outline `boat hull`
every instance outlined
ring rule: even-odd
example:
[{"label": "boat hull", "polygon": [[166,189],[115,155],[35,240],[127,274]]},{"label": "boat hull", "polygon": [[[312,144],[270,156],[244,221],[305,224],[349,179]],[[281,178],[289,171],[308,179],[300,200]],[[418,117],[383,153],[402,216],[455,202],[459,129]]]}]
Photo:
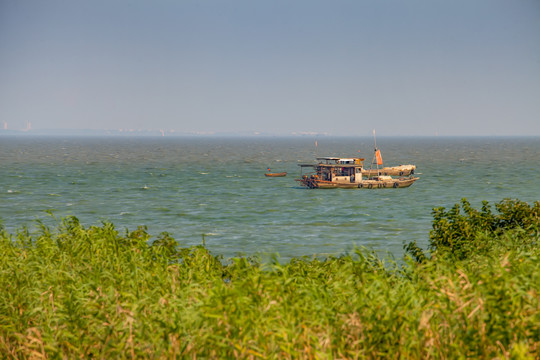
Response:
[{"label": "boat hull", "polygon": [[414,177],[394,179],[387,179],[383,180],[371,179],[363,180],[358,183],[342,183],[327,181],[307,177],[300,179],[295,179],[305,186],[309,188],[329,189],[333,188],[364,189],[374,189],[397,188],[403,188],[410,187],[415,181],[419,179],[418,177]]},{"label": "boat hull", "polygon": [[281,173],[265,173],[265,176],[268,177],[283,177],[287,175],[287,172],[283,172]]}]

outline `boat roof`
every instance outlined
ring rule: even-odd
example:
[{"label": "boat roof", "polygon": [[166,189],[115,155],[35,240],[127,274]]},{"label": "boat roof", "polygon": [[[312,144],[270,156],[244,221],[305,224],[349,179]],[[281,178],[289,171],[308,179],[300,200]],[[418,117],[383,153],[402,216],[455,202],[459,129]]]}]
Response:
[{"label": "boat roof", "polygon": [[314,167],[312,168],[319,167],[338,168],[350,167],[359,168],[363,168],[363,165],[361,164],[328,164],[318,163],[316,164],[313,163],[309,164],[298,164],[298,166],[303,167]]},{"label": "boat roof", "polygon": [[316,159],[320,161],[352,161],[357,160],[364,161],[365,159],[366,158],[352,157],[348,158],[344,157],[317,157]]},{"label": "boat roof", "polygon": [[[298,164],[299,166],[304,167],[319,167],[317,166],[326,167],[337,167],[341,168],[346,167],[355,167],[353,168],[363,167],[362,163],[366,158],[355,158],[333,157],[317,157],[318,163],[314,164],[313,163],[307,164]],[[354,163],[357,159],[361,163]],[[335,163],[327,163],[332,160]],[[322,163],[322,161],[326,161],[326,163]]]},{"label": "boat roof", "polygon": [[320,160],[334,160],[336,161],[342,159],[339,157],[318,157],[315,159]]}]

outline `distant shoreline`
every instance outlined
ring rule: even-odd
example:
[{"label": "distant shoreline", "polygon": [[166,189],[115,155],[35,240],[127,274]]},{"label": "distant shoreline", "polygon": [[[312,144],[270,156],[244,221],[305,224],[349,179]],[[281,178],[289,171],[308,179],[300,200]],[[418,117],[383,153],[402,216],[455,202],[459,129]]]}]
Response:
[{"label": "distant shoreline", "polygon": [[[18,130],[0,130],[0,137],[69,137],[112,138],[116,137],[127,138],[156,138],[160,137],[171,138],[265,138],[351,138],[367,139],[372,137],[369,135],[340,135],[325,133],[296,132],[285,134],[254,132],[185,132],[150,130],[96,130],[54,129]],[[481,139],[492,138],[497,139],[520,138],[540,138],[540,135],[378,135],[379,138],[405,138],[412,139],[416,138],[425,139],[454,139],[458,138],[471,139],[477,138]]]}]

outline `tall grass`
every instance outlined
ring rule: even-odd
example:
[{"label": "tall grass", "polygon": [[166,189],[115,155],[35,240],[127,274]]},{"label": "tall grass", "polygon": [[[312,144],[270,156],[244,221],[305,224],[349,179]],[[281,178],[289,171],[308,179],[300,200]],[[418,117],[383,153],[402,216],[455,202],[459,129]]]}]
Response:
[{"label": "tall grass", "polygon": [[183,247],[166,232],[152,240],[144,227],[122,233],[109,223],[84,228],[75,217],[61,220],[54,230],[40,224],[38,231],[21,230],[12,235],[0,227],[0,354],[5,358],[254,358],[296,359],[343,358],[540,358],[540,250],[538,245],[539,203],[530,206],[518,201],[506,201],[497,205],[497,213],[492,213],[486,203],[481,211],[473,210],[465,200],[449,211],[434,209],[434,228],[430,236],[430,256],[412,243],[407,250],[412,254],[403,265],[387,262],[366,251],[358,250],[351,254],[322,260],[308,258],[294,259],[287,263],[261,264],[255,260],[239,257],[225,263],[202,246]]}]

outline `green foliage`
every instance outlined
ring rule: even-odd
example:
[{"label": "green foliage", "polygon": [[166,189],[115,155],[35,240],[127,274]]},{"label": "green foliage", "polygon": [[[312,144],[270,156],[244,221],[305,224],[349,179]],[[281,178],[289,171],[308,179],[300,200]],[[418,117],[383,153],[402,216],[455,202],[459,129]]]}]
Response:
[{"label": "green foliage", "polygon": [[364,250],[323,260],[307,258],[294,259],[287,263],[260,264],[256,259],[239,257],[225,263],[202,246],[183,247],[167,233],[161,233],[153,242],[145,227],[121,235],[110,222],[86,228],[74,217],[61,220],[56,230],[39,223],[35,234],[25,228],[12,235],[0,226],[0,350],[3,358],[21,359],[46,358],[248,358],[275,359],[360,358],[504,358],[531,359],[540,357],[540,253],[538,245],[538,204],[531,208],[524,203],[507,201],[497,205],[498,214],[492,214],[486,203],[480,212],[463,202],[464,215],[458,206],[449,211],[436,210],[431,241],[432,258],[427,257],[415,243],[409,247],[415,259],[402,266],[385,262]]},{"label": "green foliage", "polygon": [[[463,259],[473,255],[484,254],[492,250],[494,246],[505,246],[509,249],[513,246],[527,246],[536,245],[539,233],[540,219],[540,202],[536,202],[533,206],[518,200],[505,200],[496,205],[497,213],[493,213],[488,203],[484,201],[481,211],[472,208],[468,200],[462,199],[461,206],[457,204],[447,212],[444,208],[437,208],[433,210],[433,229],[430,234],[430,251],[439,255],[451,255],[459,259]],[[409,251],[416,259],[421,260],[421,255],[417,254],[414,245],[410,245]],[[510,232],[517,236],[510,237],[510,243],[503,238]]]}]

